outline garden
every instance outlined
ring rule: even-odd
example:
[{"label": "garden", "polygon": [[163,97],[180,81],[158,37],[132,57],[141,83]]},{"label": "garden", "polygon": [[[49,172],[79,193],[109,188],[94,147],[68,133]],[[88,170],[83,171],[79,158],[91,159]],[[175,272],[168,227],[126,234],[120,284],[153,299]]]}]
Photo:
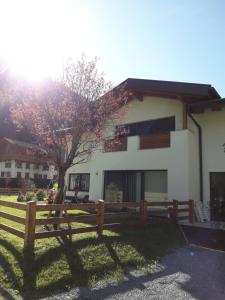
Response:
[{"label": "garden", "polygon": [[[117,282],[122,280],[129,270],[136,269],[146,272],[150,271],[160,258],[173,249],[184,244],[182,235],[176,224],[161,224],[159,225],[148,225],[140,229],[126,229],[104,230],[103,235],[99,238],[95,232],[78,234],[74,234],[71,239],[67,237],[62,237],[43,239],[36,241],[34,254],[23,250],[23,240],[7,232],[0,230],[0,278],[1,292],[3,296],[7,296],[8,288],[13,290],[25,299],[30,299],[32,294],[32,299],[48,296],[63,291],[68,290],[72,287],[77,286],[91,286],[101,279]],[[12,227],[19,229],[23,229],[23,225],[8,220],[3,222]],[[15,196],[7,197],[5,196],[0,200],[17,201]],[[75,210],[70,213],[76,215],[87,214],[87,212]],[[11,208],[4,208],[4,212],[15,213],[15,209]],[[37,212],[39,217],[46,217],[46,212]],[[25,211],[18,211],[18,216],[24,217]],[[90,225],[86,223],[76,225],[84,227]]]}]

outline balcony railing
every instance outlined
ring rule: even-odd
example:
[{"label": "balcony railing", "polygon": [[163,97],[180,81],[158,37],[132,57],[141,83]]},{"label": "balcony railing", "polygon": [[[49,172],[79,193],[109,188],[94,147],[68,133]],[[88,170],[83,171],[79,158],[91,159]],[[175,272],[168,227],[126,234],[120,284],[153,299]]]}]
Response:
[{"label": "balcony railing", "polygon": [[139,149],[150,149],[165,148],[169,148],[170,146],[170,132],[160,132],[162,133],[157,133],[146,135],[140,136],[140,142]]}]

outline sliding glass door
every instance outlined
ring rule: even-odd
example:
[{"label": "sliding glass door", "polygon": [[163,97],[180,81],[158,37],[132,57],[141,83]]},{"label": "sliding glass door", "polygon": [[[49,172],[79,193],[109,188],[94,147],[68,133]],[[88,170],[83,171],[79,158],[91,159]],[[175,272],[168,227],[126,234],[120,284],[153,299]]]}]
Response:
[{"label": "sliding glass door", "polygon": [[142,197],[141,196],[142,189],[141,188],[141,172],[135,171],[105,171],[105,178],[104,193],[105,201],[112,202],[140,202]]},{"label": "sliding glass door", "polygon": [[104,195],[105,201],[112,202],[139,202],[142,200],[151,201],[165,201],[167,198],[167,170],[150,170],[148,171],[105,171],[104,182]]},{"label": "sliding glass door", "polygon": [[149,201],[163,201],[167,200],[167,171],[165,170],[151,170],[149,171],[145,171],[144,174],[144,200]]}]

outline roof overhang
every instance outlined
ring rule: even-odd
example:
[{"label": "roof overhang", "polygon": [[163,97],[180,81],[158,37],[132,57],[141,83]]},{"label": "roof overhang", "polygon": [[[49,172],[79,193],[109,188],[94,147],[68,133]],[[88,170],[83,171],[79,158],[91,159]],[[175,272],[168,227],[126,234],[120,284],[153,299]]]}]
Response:
[{"label": "roof overhang", "polygon": [[165,81],[153,80],[139,79],[129,78],[122,83],[118,86],[124,85],[126,89],[130,92],[130,99],[136,98],[142,101],[144,96],[152,96],[180,100],[186,103],[202,102],[214,99],[219,99],[221,98],[219,94],[214,87],[208,84],[202,84],[182,82]]},{"label": "roof overhang", "polygon": [[210,100],[202,102],[203,101],[199,102],[191,103],[188,104],[188,108],[189,112],[194,113],[202,113],[206,110],[210,109],[214,111],[222,110],[223,107],[225,107],[225,98],[221,99],[218,99]]}]

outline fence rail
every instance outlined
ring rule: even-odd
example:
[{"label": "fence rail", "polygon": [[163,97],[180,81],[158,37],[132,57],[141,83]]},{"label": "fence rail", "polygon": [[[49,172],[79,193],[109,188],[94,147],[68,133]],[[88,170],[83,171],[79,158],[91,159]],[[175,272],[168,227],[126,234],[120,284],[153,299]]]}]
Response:
[{"label": "fence rail", "polygon": [[0,188],[0,195],[16,195],[20,192],[35,192],[39,189],[36,188],[34,189],[28,188],[13,188],[7,187],[9,188]]},{"label": "fence rail", "polygon": [[[35,240],[45,238],[61,236],[65,236],[79,233],[92,232],[96,232],[100,237],[105,229],[109,229],[122,228],[130,226],[135,227],[143,226],[149,224],[157,224],[162,223],[177,222],[181,220],[187,220],[192,224],[194,221],[194,205],[193,200],[185,201],[184,202],[175,200],[168,202],[153,202],[142,201],[139,203],[128,202],[116,203],[105,203],[102,199],[95,203],[71,204],[45,204],[32,201],[25,203],[19,203],[0,200],[0,207],[12,208],[26,212],[24,217],[17,216],[0,210],[0,215],[1,219],[6,219],[21,224],[25,225],[24,231],[15,228],[0,222],[0,229],[4,230],[21,238],[24,239],[24,247],[34,249]],[[55,211],[59,214],[45,218],[41,218],[37,217],[37,212],[43,212],[45,211]],[[91,215],[67,215],[70,210],[78,210],[91,211]],[[46,225],[54,224],[52,231],[36,231],[36,226]],[[72,223],[77,223],[87,223],[91,226],[86,227],[72,228]],[[59,224],[68,224],[68,228],[60,228]],[[126,224],[122,221],[128,219],[132,222]],[[107,223],[112,220],[115,220],[115,223]]]}]

